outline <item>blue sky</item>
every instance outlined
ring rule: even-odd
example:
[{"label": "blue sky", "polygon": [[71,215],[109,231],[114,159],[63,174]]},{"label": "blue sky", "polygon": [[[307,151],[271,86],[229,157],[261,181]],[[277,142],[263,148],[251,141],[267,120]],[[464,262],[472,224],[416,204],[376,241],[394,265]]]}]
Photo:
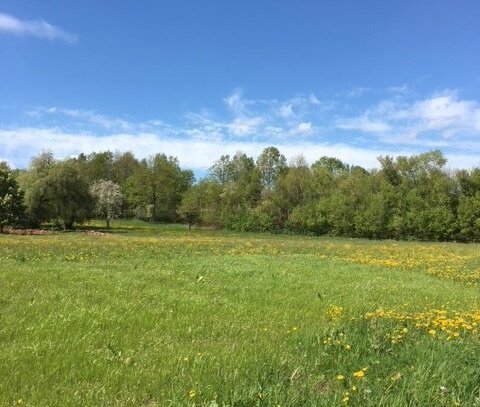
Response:
[{"label": "blue sky", "polygon": [[182,165],[202,173],[219,155],[241,150],[255,157],[267,145],[276,145],[289,158],[303,153],[310,162],[325,154],[371,169],[379,155],[416,153],[439,147],[446,154],[452,168],[480,166],[480,2],[472,0],[367,1],[219,1],[52,1],[3,0],[0,6],[0,157],[16,167],[26,167],[31,157],[43,149],[52,149],[58,158],[98,150],[132,150],[139,158],[158,152],[178,156]]}]

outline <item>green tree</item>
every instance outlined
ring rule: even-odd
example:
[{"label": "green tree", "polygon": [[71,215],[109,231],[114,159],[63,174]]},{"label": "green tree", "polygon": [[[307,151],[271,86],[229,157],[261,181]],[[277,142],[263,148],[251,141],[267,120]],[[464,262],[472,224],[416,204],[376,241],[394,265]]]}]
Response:
[{"label": "green tree", "polygon": [[177,210],[184,192],[190,187],[193,182],[193,173],[189,170],[181,170],[177,159],[173,157],[168,157],[164,154],[158,154],[147,159],[141,161],[139,167],[134,170],[133,175],[129,178],[128,195],[129,202],[137,208],[137,212],[140,216],[144,216],[149,218],[151,222],[160,220],[165,221],[175,221],[178,215]]},{"label": "green tree", "polygon": [[253,217],[252,210],[259,203],[261,191],[260,175],[258,171],[255,167],[253,159],[242,152],[237,152],[230,161],[229,166],[229,179],[226,183],[222,185],[221,200],[221,212],[220,217],[223,225],[237,230],[252,230]]},{"label": "green tree", "polygon": [[9,167],[6,162],[0,162],[0,233],[2,233],[4,226],[10,226],[19,225],[24,218],[24,211],[23,194],[19,187],[11,169]]},{"label": "green tree", "polygon": [[57,164],[51,151],[42,151],[39,155],[33,158],[30,164],[28,171],[20,175],[19,180],[20,185],[25,194],[25,198],[26,210],[33,225],[38,227],[42,222],[53,219],[53,205],[49,198],[51,194],[50,190],[49,175],[53,167]]},{"label": "green tree", "polygon": [[181,219],[185,220],[188,224],[189,230],[191,230],[191,226],[200,220],[201,208],[201,196],[199,188],[197,186],[193,186],[183,194],[182,200],[178,209],[178,213]]},{"label": "green tree", "polygon": [[94,152],[88,155],[80,154],[77,159],[82,176],[89,185],[96,181],[104,179],[105,180],[111,180],[113,176],[113,162],[114,156],[111,151],[106,151],[102,152]]},{"label": "green tree", "polygon": [[209,179],[221,185],[223,185],[232,179],[232,167],[231,160],[229,155],[223,155],[209,168],[208,175]]},{"label": "green tree", "polygon": [[88,184],[81,174],[77,164],[76,160],[55,161],[51,152],[44,152],[32,160],[30,169],[23,181],[25,186],[27,210],[38,225],[45,221],[51,221],[63,225],[64,229],[71,229],[76,221],[81,222],[89,218],[93,205],[93,200],[89,192]]},{"label": "green tree", "polygon": [[257,159],[256,165],[260,174],[260,178],[263,189],[272,190],[280,173],[286,169],[286,158],[279,151],[276,147],[266,147],[262,152]]}]

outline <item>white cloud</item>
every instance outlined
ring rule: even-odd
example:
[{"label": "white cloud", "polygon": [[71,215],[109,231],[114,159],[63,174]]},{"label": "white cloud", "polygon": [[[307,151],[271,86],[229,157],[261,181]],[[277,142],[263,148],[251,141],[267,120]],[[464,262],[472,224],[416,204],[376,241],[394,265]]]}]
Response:
[{"label": "white cloud", "polygon": [[[390,139],[399,143],[412,144],[418,144],[418,138],[427,137],[431,142],[454,137],[468,138],[480,136],[480,104],[476,101],[460,99],[456,92],[446,91],[421,100],[413,101],[409,103],[397,99],[381,101],[378,105],[366,110],[362,115],[351,118],[344,118],[337,121],[336,125],[339,129],[363,132],[376,135],[383,140]],[[402,141],[399,136],[406,136]]]},{"label": "white cloud", "polygon": [[93,124],[99,125],[107,129],[118,129],[126,130],[131,129],[132,125],[128,121],[121,119],[117,118],[113,118],[106,116],[98,114],[92,111],[88,111],[73,109],[58,109],[57,107],[53,113],[58,113],[75,118],[85,119]]},{"label": "white cloud", "polygon": [[390,93],[404,95],[410,92],[408,85],[404,84],[403,85],[397,86],[391,86],[387,88],[387,91],[392,92]]},{"label": "white cloud", "polygon": [[[138,157],[142,158],[160,152],[178,157],[182,166],[199,170],[207,169],[217,159],[223,154],[231,154],[240,150],[254,157],[258,156],[265,147],[275,144],[283,154],[290,158],[303,154],[308,162],[312,163],[323,155],[336,157],[350,164],[359,165],[369,168],[378,167],[377,157],[381,155],[409,155],[415,151],[409,150],[357,147],[341,143],[293,142],[288,141],[277,143],[263,142],[207,139],[199,140],[188,138],[172,138],[150,133],[131,134],[125,133],[112,134],[107,136],[97,136],[79,133],[69,133],[54,129],[20,128],[9,130],[0,130],[0,149],[10,157],[18,157],[9,161],[20,167],[27,165],[28,157],[32,157],[45,149],[51,149],[57,158],[63,158],[78,154],[82,152],[87,153],[109,150],[114,151],[131,151]],[[475,154],[453,154],[447,154],[450,167],[455,168],[473,167],[480,164],[479,156]]]},{"label": "white cloud", "polygon": [[329,108],[324,110],[324,101],[320,102],[313,95],[299,96],[284,100],[251,100],[243,98],[241,91],[237,90],[224,99],[228,112],[212,112],[207,110],[186,114],[180,124],[169,123],[157,118],[142,122],[104,115],[92,110],[72,109],[57,107],[44,107],[27,111],[23,126],[14,123],[0,128],[0,155],[16,165],[25,166],[28,158],[48,147],[61,157],[101,150],[131,150],[141,158],[160,151],[178,156],[183,165],[198,169],[206,168],[222,154],[231,154],[240,149],[251,155],[256,155],[266,146],[275,145],[291,157],[302,153],[311,161],[322,155],[331,155],[353,164],[369,167],[376,166],[376,156],[387,154],[396,155],[423,152],[427,149],[441,148],[457,167],[459,163],[463,167],[480,164],[477,158],[480,154],[480,105],[476,101],[460,99],[456,92],[447,91],[417,100],[407,100],[403,97],[392,97],[351,116],[342,116]]},{"label": "white cloud", "polygon": [[298,126],[294,129],[293,133],[299,135],[308,135],[312,133],[313,129],[312,123],[310,122],[302,122],[298,124]]},{"label": "white cloud", "polygon": [[[183,166],[198,169],[206,169],[222,154],[231,154],[238,150],[243,151],[252,156],[257,156],[266,147],[272,144],[267,142],[239,141],[198,140],[175,138],[167,138],[151,133],[146,133],[137,135],[120,133],[102,137],[83,134],[67,133],[54,129],[19,128],[11,130],[0,130],[0,149],[7,152],[14,157],[20,154],[24,157],[31,157],[46,149],[51,149],[57,157],[63,158],[78,154],[82,152],[87,153],[107,150],[132,151],[139,157],[146,157],[157,152],[164,152],[178,157]],[[298,143],[284,142],[276,145],[289,158],[303,153],[309,161],[313,161],[324,155],[336,156],[348,162],[369,167],[376,165],[376,158],[381,152],[364,149],[360,149],[340,144]],[[25,159],[17,165],[26,165]]]},{"label": "white cloud", "polygon": [[309,97],[309,102],[314,105],[316,105],[320,104],[320,102],[314,94],[310,94]]},{"label": "white cloud", "polygon": [[464,101],[460,100],[453,94],[445,94],[447,95],[438,96],[418,102],[414,105],[410,112],[412,119],[418,118],[423,121],[429,130],[445,130],[449,129],[456,130],[469,129],[480,131],[480,126],[478,126],[478,117],[480,114],[480,108],[477,102],[469,101]]},{"label": "white cloud", "polygon": [[52,25],[41,19],[37,20],[21,20],[4,13],[0,13],[0,32],[2,32],[22,36],[33,36],[38,38],[42,38],[50,40],[60,40],[69,43],[74,43],[78,41],[78,37],[75,35],[67,32],[57,27]]},{"label": "white cloud", "polygon": [[365,115],[357,118],[339,120],[336,126],[340,129],[347,130],[355,130],[367,133],[383,133],[387,132],[391,130],[390,126],[386,123],[382,121],[370,118]]},{"label": "white cloud", "polygon": [[261,124],[262,120],[260,117],[255,117],[251,118],[235,118],[233,122],[227,126],[231,133],[236,136],[241,136],[252,135],[256,133],[259,125]]},{"label": "white cloud", "polygon": [[229,108],[232,112],[238,115],[242,115],[245,113],[245,109],[246,103],[243,98],[242,95],[243,93],[241,89],[236,89],[233,93],[224,99],[224,101]]},{"label": "white cloud", "polygon": [[279,115],[284,118],[289,118],[293,116],[294,115],[293,108],[292,104],[290,103],[284,103],[286,104],[282,104],[279,109]]}]

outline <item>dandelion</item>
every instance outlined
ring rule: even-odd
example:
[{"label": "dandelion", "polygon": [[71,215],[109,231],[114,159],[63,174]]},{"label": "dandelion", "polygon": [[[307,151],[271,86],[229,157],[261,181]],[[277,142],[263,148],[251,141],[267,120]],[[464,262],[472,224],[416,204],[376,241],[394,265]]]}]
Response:
[{"label": "dandelion", "polygon": [[343,376],[345,375],[337,375],[336,378],[338,381],[343,381],[345,377]]},{"label": "dandelion", "polygon": [[335,305],[330,305],[327,310],[326,313],[328,317],[332,320],[335,320],[340,319],[344,311],[343,307]]},{"label": "dandelion", "polygon": [[363,370],[364,369],[357,371],[352,375],[358,379],[363,379],[365,375],[365,370],[367,369]]}]

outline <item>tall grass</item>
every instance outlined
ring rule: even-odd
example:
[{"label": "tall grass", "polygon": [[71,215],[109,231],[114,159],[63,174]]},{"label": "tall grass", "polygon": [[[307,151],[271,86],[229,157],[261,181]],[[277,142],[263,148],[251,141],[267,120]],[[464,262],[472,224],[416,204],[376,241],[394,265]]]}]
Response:
[{"label": "tall grass", "polygon": [[[0,406],[323,406],[348,405],[371,406],[425,406],[480,405],[480,359],[477,324],[478,299],[479,245],[405,243],[228,233],[196,230],[189,233],[184,227],[160,226],[123,222],[107,235],[88,235],[82,232],[47,236],[0,236]],[[444,311],[449,324],[445,330],[419,324],[419,313]]]}]

